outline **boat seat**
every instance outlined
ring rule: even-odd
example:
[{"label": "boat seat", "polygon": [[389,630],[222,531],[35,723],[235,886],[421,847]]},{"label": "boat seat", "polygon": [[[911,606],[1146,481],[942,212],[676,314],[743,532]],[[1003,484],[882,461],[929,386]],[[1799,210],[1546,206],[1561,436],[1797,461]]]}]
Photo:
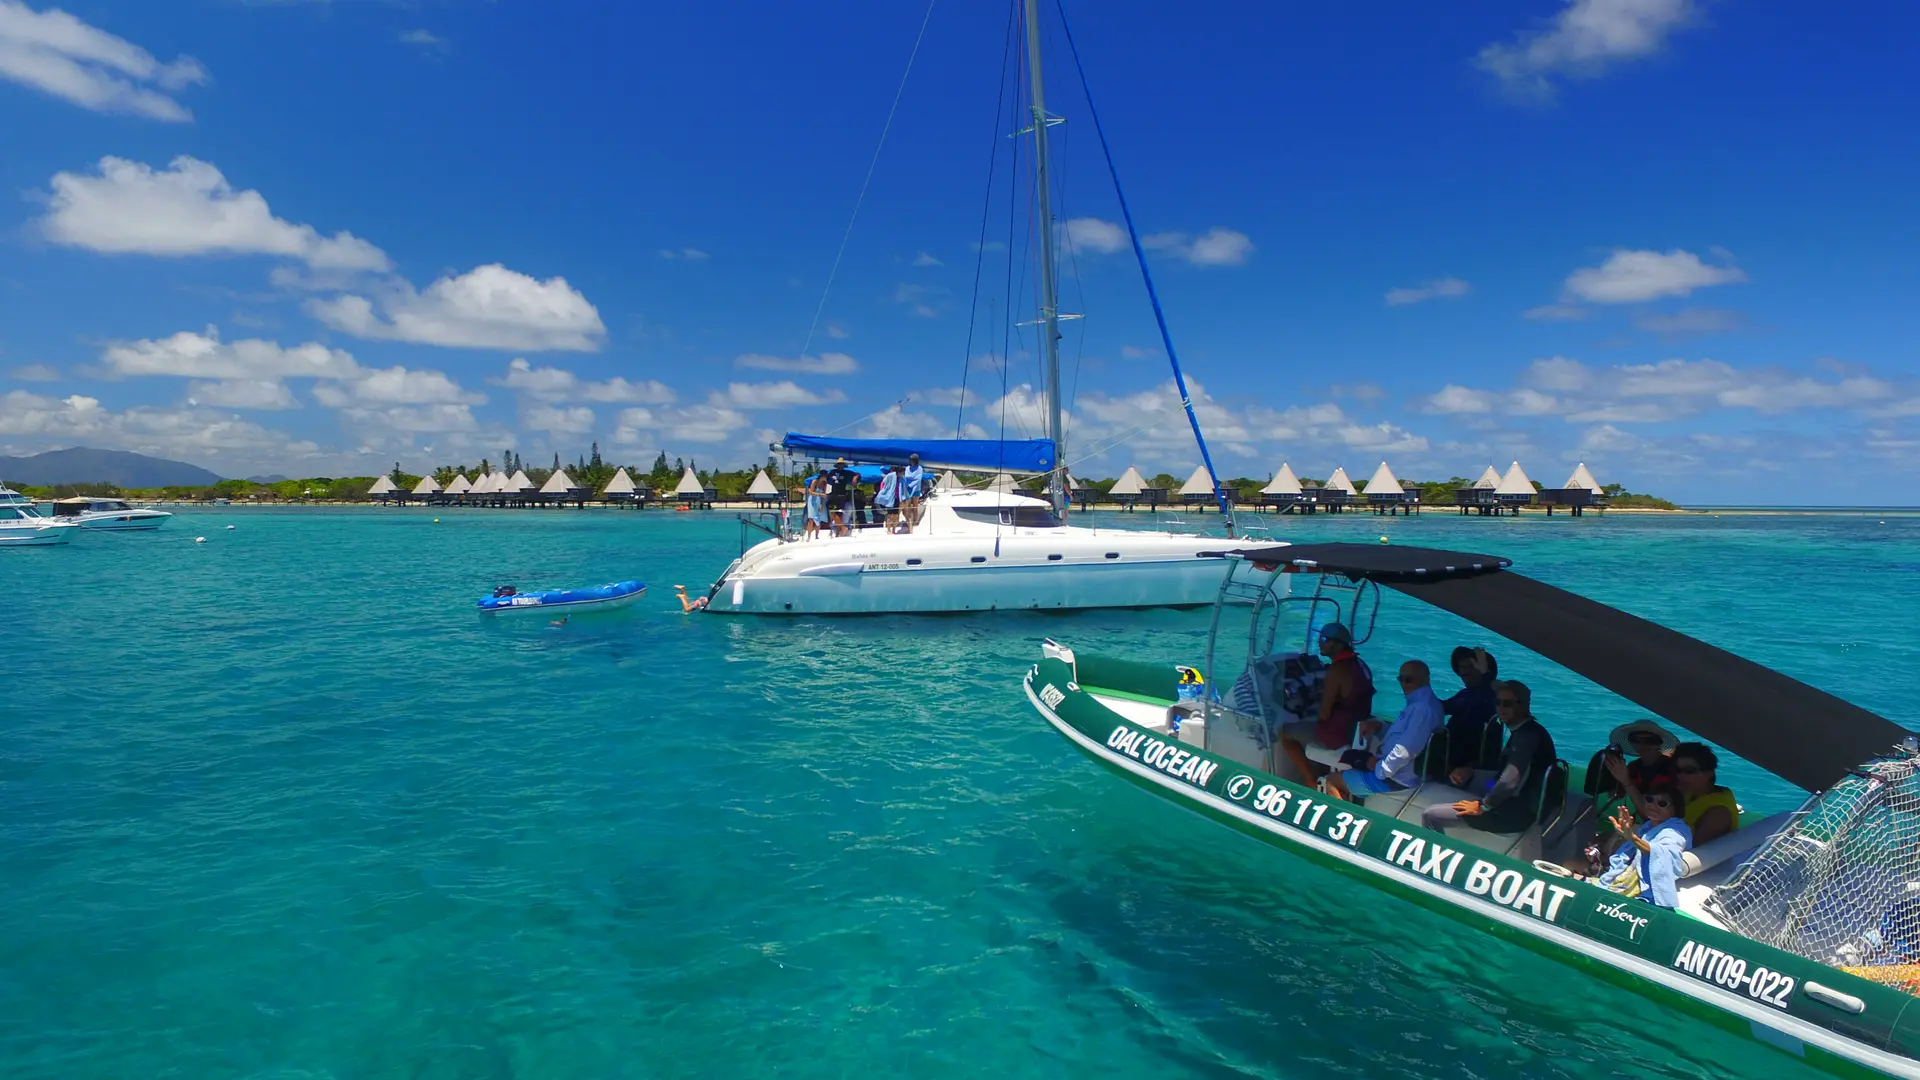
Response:
[{"label": "boat seat", "polygon": [[1783,812],[1744,826],[1726,835],[1686,852],[1682,856],[1682,878],[1691,878],[1722,865],[1740,860],[1754,851],[1792,818],[1792,812]]},{"label": "boat seat", "polygon": [[[1510,833],[1492,833],[1462,824],[1444,830],[1449,837],[1528,861],[1540,858],[1545,846],[1545,837],[1560,825],[1568,807],[1567,784],[1571,769],[1565,761],[1555,761],[1542,786],[1534,824],[1524,831]],[[1418,824],[1422,813],[1431,806],[1476,799],[1479,795],[1445,784],[1428,782],[1415,789],[1395,815],[1398,820]],[[1484,783],[1485,771],[1476,771],[1476,784]]]}]

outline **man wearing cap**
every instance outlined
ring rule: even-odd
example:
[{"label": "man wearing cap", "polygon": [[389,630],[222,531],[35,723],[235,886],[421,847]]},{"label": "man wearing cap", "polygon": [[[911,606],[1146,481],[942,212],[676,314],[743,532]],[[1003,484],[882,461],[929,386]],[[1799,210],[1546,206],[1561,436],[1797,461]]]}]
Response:
[{"label": "man wearing cap", "polygon": [[1315,745],[1325,750],[1340,751],[1351,747],[1358,724],[1371,716],[1374,689],[1370,671],[1354,650],[1351,631],[1342,624],[1334,621],[1319,630],[1319,651],[1329,662],[1323,681],[1317,720],[1284,724],[1280,730],[1282,744],[1304,783],[1312,784],[1317,776],[1306,755],[1306,745]]},{"label": "man wearing cap", "polygon": [[845,536],[850,534],[852,495],[857,479],[856,473],[849,469],[845,457],[836,459],[835,467],[826,473],[828,483],[827,506],[832,518],[835,535]]}]

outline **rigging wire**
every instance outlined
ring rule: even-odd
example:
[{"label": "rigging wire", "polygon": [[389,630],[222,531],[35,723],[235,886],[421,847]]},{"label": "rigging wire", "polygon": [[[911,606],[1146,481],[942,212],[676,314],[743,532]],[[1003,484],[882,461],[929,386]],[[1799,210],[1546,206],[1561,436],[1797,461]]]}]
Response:
[{"label": "rigging wire", "polygon": [[1001,115],[1005,102],[1008,66],[1013,44],[1016,6],[1009,2],[1007,27],[1004,33],[1002,63],[992,124],[989,163],[978,238],[976,242],[976,262],[970,306],[970,318],[963,364],[960,398],[956,413],[955,439],[960,439],[966,409],[972,347],[977,319],[981,277],[986,253],[986,235],[992,200],[998,147],[1001,141]]},{"label": "rigging wire", "polygon": [[[1067,407],[1063,424],[1062,440],[1067,442],[1073,418],[1071,406],[1077,399],[1077,387],[1087,336],[1086,326],[1083,321],[1076,338],[1075,356],[1071,384],[1064,403]],[[1070,229],[1062,230],[1062,239],[1068,252],[1072,273],[1077,305],[1084,319],[1088,308],[1077,262],[1077,246],[1072,241]],[[1061,167],[1055,170],[1059,177],[1059,190],[1060,218],[1064,221],[1071,221],[1067,210],[1066,189],[1067,168]],[[1062,124],[1062,159],[1071,160],[1068,149],[1070,126]]]},{"label": "rigging wire", "polygon": [[1175,382],[1224,518],[1229,537],[1234,535],[1230,506],[1206,445],[1178,362],[1170,332],[1118,174],[1111,150],[1092,99],[1090,86],[1067,20],[1063,0],[1055,0],[1064,36],[1074,60],[1086,99],[1089,112],[1112,178],[1118,203],[1142,276],[1161,337],[1174,373]]},{"label": "rigging wire", "polygon": [[844,232],[834,259],[820,300],[801,349],[800,360],[804,361],[818,327],[834,281],[840,266],[903,95],[913,66],[932,16],[937,0],[929,0],[928,5],[877,144],[871,159],[851,216]]}]

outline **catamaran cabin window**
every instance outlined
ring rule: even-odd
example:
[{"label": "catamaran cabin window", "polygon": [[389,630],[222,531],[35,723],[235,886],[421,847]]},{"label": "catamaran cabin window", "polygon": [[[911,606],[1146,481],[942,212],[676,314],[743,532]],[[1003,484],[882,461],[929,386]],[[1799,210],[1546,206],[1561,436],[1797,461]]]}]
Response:
[{"label": "catamaran cabin window", "polygon": [[954,512],[964,520],[985,524],[1026,528],[1055,528],[1063,523],[1050,507],[1026,506],[996,508],[955,507]]}]

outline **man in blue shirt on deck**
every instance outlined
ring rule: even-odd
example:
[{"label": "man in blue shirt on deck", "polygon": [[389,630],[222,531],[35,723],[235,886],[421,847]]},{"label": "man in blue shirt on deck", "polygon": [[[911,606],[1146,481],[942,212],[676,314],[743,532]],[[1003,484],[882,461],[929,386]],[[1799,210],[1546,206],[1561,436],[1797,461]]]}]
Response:
[{"label": "man in blue shirt on deck", "polygon": [[[1377,754],[1363,749],[1350,751],[1341,759],[1348,769],[1331,772],[1326,779],[1329,792],[1360,802],[1368,796],[1403,791],[1421,782],[1413,763],[1445,720],[1444,705],[1430,687],[1430,668],[1421,660],[1408,660],[1399,669],[1398,680],[1407,703],[1379,741]],[[1363,728],[1378,721],[1363,721]]]}]

